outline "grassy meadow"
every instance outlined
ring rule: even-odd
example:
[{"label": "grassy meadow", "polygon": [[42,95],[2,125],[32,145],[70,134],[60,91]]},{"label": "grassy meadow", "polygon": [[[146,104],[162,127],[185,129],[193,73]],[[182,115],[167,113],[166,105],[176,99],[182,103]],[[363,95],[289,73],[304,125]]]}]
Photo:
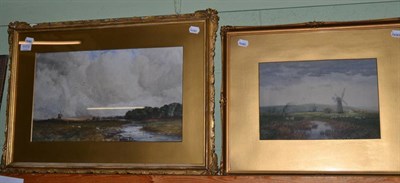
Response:
[{"label": "grassy meadow", "polygon": [[[303,139],[301,140],[312,139],[311,134],[315,132],[319,133],[316,139],[376,139],[380,138],[380,132],[379,113],[363,111],[365,112],[347,112],[343,113],[323,112],[295,112],[284,115],[282,114],[278,114],[260,113],[260,139],[262,140],[285,139],[290,140]],[[320,128],[323,124],[324,128]]]},{"label": "grassy meadow", "polygon": [[153,135],[174,136],[181,136],[182,132],[182,123],[180,119],[170,119],[146,120],[137,122],[128,120],[95,120],[73,121],[57,119],[50,119],[46,120],[35,120],[34,123],[32,133],[32,141],[138,141],[133,138],[127,138],[122,135],[124,132],[124,128],[132,126],[138,127],[140,132],[149,133]]}]

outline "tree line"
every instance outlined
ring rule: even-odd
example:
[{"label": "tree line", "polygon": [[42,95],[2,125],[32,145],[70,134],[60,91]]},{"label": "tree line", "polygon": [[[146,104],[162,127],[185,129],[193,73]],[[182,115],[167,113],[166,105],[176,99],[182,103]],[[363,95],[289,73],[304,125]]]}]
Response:
[{"label": "tree line", "polygon": [[181,118],[182,116],[182,104],[178,103],[172,103],[164,105],[161,107],[149,107],[147,106],[143,108],[139,109],[134,109],[129,111],[125,113],[125,118],[128,119],[139,121],[143,120],[154,119],[177,118]]}]

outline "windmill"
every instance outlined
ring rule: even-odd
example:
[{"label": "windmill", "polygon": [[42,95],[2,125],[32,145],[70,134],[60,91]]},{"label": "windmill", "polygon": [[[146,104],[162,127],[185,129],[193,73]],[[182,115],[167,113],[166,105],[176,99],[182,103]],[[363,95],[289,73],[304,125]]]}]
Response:
[{"label": "windmill", "polygon": [[285,117],[288,113],[289,105],[290,105],[292,104],[288,103],[282,108],[282,115]]},{"label": "windmill", "polygon": [[337,106],[337,113],[343,113],[344,111],[343,112],[343,107],[342,102],[346,104],[347,105],[348,105],[346,101],[343,100],[345,92],[345,87],[342,92],[341,97],[340,97],[335,94],[335,96],[331,98],[336,102]]}]

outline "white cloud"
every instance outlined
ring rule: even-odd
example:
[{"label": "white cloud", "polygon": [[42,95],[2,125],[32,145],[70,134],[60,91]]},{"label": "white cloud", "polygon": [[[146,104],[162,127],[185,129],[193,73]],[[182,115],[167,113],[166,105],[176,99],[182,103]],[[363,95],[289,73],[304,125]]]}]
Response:
[{"label": "white cloud", "polygon": [[103,51],[91,52],[90,51],[80,52],[42,53],[37,55],[37,61],[34,94],[34,118],[38,119],[55,118],[60,111],[64,116],[73,117],[96,115],[106,116],[113,115],[122,115],[127,111],[106,111],[90,112],[85,109],[88,107],[133,106],[160,106],[174,102],[182,102],[182,81],[183,47],[171,47],[169,48],[155,48]]}]

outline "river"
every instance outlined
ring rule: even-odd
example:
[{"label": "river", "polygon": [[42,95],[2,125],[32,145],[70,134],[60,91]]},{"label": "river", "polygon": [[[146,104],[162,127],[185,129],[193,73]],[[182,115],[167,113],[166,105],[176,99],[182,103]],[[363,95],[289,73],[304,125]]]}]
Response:
[{"label": "river", "polygon": [[121,139],[126,139],[126,141],[144,141],[149,142],[168,141],[180,141],[183,139],[179,136],[169,136],[150,132],[144,131],[146,130],[141,130],[143,126],[135,123],[130,123],[132,124],[127,124],[123,126],[122,127],[122,132],[118,134],[123,138]]},{"label": "river", "polygon": [[328,139],[332,138],[331,136],[332,128],[327,122],[319,121],[311,121],[313,128],[308,132],[309,136],[309,139]]}]

